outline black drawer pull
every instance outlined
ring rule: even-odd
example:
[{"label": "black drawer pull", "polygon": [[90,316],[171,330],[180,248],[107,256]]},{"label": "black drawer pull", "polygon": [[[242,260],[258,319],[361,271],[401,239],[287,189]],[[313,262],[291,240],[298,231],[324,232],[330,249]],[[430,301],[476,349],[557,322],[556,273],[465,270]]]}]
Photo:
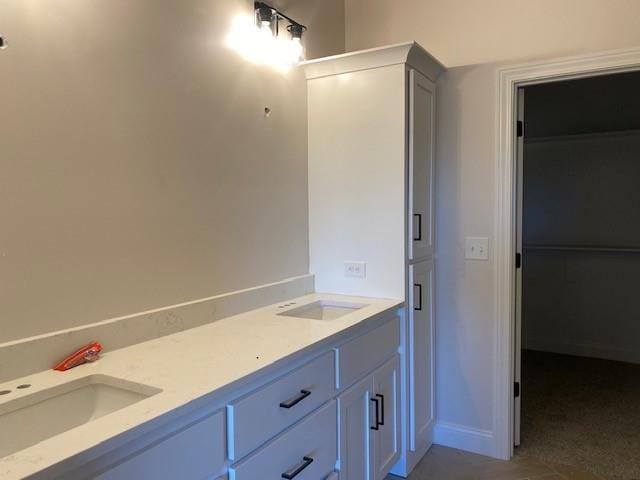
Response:
[{"label": "black drawer pull", "polygon": [[293,467],[290,471],[282,473],[281,478],[289,480],[293,479],[310,465],[314,460],[313,458],[305,456],[300,464],[295,467]]},{"label": "black drawer pull", "polygon": [[384,399],[384,395],[380,394],[376,394],[376,397],[380,398],[381,406],[381,418],[380,425],[384,426],[385,422],[385,416],[384,414],[385,410],[384,403],[385,403]]},{"label": "black drawer pull", "polygon": [[418,233],[417,237],[414,236],[413,240],[416,241],[421,241],[422,239],[422,214],[413,214],[415,215],[413,216],[418,218],[418,227],[417,229]]},{"label": "black drawer pull", "polygon": [[371,398],[370,400],[375,403],[375,426],[371,426],[372,431],[373,430],[379,430],[379,424],[380,426],[379,417],[379,402],[378,398]]},{"label": "black drawer pull", "polygon": [[278,405],[282,408],[288,409],[293,407],[306,398],[311,395],[311,391],[307,390],[301,390],[299,394],[281,403]]},{"label": "black drawer pull", "polygon": [[423,307],[422,306],[422,285],[420,284],[414,284],[414,287],[418,287],[418,296],[419,302],[418,306],[416,306],[415,305],[414,310],[419,311],[421,311]]}]

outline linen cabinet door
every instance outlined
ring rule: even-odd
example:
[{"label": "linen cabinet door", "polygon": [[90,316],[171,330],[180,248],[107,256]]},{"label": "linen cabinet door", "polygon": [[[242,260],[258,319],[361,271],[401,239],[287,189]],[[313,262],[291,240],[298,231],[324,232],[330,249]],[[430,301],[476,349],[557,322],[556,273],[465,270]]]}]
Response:
[{"label": "linen cabinet door", "polygon": [[409,324],[409,347],[408,351],[409,365],[409,396],[410,448],[414,451],[424,449],[432,444],[434,416],[434,323],[433,292],[434,262],[426,261],[409,266],[410,294],[408,310]]},{"label": "linen cabinet door", "polygon": [[433,252],[433,190],[435,103],[435,85],[420,73],[410,69],[409,120],[409,214],[408,222],[409,228],[408,256],[411,261],[432,256]]},{"label": "linen cabinet door", "polygon": [[373,416],[378,421],[377,428],[374,434],[374,452],[375,480],[384,480],[400,456],[400,424],[399,413],[400,391],[400,359],[398,354],[373,374],[374,385],[373,390],[374,397],[377,401],[375,406],[379,409],[379,414]]},{"label": "linen cabinet door", "polygon": [[371,375],[349,389],[338,398],[339,426],[339,458],[340,480],[374,480],[371,474],[373,468],[371,450],[372,436],[374,432],[371,428],[372,424],[371,418],[374,413],[374,407],[371,395],[373,381]]}]

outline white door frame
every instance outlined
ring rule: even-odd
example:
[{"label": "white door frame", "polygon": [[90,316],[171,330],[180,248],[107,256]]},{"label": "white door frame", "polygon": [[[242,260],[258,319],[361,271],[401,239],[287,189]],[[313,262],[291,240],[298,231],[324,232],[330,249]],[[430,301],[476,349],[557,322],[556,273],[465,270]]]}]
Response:
[{"label": "white door frame", "polygon": [[513,454],[513,433],[514,410],[513,385],[514,373],[515,277],[516,181],[516,135],[517,87],[568,79],[583,78],[598,75],[640,70],[640,48],[628,49],[512,66],[499,69],[497,99],[498,123],[496,143],[498,157],[496,167],[496,220],[495,229],[496,251],[495,288],[495,313],[496,317],[495,350],[494,457],[509,459]]}]

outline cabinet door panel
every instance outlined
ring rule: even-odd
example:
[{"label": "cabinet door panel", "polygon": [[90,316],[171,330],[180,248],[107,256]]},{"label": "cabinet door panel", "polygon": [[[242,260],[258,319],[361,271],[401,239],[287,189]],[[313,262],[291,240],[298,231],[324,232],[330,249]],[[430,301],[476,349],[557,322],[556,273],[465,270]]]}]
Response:
[{"label": "cabinet door panel", "polygon": [[409,360],[410,422],[410,448],[415,451],[431,441],[434,416],[434,339],[433,304],[433,262],[425,261],[410,266],[410,288],[409,315]]},{"label": "cabinet door panel", "polygon": [[409,236],[408,255],[410,260],[430,257],[433,253],[433,172],[435,109],[435,85],[415,70],[410,70],[409,127]]},{"label": "cabinet door panel", "polygon": [[371,476],[372,466],[371,447],[372,434],[371,425],[371,416],[374,410],[370,406],[371,402],[372,378],[368,376],[338,397],[339,419],[339,432],[340,436],[339,449],[340,480],[374,480]]},{"label": "cabinet door panel", "polygon": [[400,361],[397,355],[374,373],[374,398],[378,398],[380,410],[378,429],[374,435],[375,449],[374,453],[375,471],[375,480],[384,480],[387,475],[400,456],[400,433],[399,410],[400,393],[399,389]]},{"label": "cabinet door panel", "polygon": [[147,478],[172,480],[178,478],[186,480],[200,480],[204,478],[210,478],[222,469],[225,459],[224,412],[218,412],[160,441],[153,444],[142,451],[136,453],[118,464],[99,474],[93,474],[91,478],[102,480],[113,480]]}]

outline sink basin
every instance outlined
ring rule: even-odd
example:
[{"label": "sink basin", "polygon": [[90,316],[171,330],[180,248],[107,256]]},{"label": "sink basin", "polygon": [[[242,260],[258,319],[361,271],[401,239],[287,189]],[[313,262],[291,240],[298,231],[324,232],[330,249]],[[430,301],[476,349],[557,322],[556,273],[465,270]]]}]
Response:
[{"label": "sink basin", "polygon": [[366,304],[362,304],[343,302],[320,300],[277,314],[277,315],[328,321],[336,319],[351,313],[367,306]]},{"label": "sink basin", "polygon": [[103,375],[92,375],[12,400],[0,404],[0,458],[4,457],[71,429],[126,407],[160,392],[162,390]]}]

